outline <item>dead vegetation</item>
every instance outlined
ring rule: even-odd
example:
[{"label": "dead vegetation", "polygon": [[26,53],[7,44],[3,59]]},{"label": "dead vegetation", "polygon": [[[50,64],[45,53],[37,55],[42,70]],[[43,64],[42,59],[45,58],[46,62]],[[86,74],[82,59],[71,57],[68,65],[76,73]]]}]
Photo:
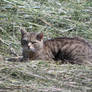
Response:
[{"label": "dead vegetation", "polygon": [[19,32],[20,27],[26,27],[24,28],[28,31],[42,32],[41,31],[44,33],[44,37],[45,39],[58,36],[81,36],[88,40],[92,41],[92,1],[90,0],[0,0],[0,91],[3,92],[92,92],[92,67],[88,66],[67,64],[59,65],[45,61],[40,61],[20,62],[11,62],[3,61],[2,58],[5,57],[10,57],[14,56],[21,55],[20,36],[20,30]]}]

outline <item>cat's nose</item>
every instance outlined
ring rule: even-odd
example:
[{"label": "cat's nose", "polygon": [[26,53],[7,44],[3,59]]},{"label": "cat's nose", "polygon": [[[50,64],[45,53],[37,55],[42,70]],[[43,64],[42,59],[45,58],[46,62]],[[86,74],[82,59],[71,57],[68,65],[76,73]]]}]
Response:
[{"label": "cat's nose", "polygon": [[30,49],[30,45],[28,45],[28,49]]},{"label": "cat's nose", "polygon": [[28,46],[28,49],[30,49],[30,46]]},{"label": "cat's nose", "polygon": [[28,47],[29,49],[34,48],[32,44],[30,43],[28,43]]},{"label": "cat's nose", "polygon": [[28,43],[28,48],[30,48],[32,44],[30,43]]},{"label": "cat's nose", "polygon": [[30,51],[35,52],[35,50],[34,46],[30,43],[28,43],[28,48]]}]

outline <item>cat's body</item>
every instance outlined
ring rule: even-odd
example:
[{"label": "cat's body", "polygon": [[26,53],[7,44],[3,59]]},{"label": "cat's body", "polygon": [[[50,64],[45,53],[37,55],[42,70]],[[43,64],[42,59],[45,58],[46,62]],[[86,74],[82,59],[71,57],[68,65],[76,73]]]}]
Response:
[{"label": "cat's body", "polygon": [[77,37],[71,38],[67,37],[63,37],[51,39],[44,41],[43,40],[43,33],[38,33],[40,34],[36,33],[26,32],[22,30],[21,31],[22,35],[21,42],[23,50],[23,58],[20,60],[28,60],[26,59],[34,60],[38,59],[45,60],[51,60],[49,61],[53,60],[57,62],[57,61],[61,61],[61,63],[69,63],[67,62],[74,64],[88,64],[86,63],[92,64],[92,47],[87,41],[82,38]]}]

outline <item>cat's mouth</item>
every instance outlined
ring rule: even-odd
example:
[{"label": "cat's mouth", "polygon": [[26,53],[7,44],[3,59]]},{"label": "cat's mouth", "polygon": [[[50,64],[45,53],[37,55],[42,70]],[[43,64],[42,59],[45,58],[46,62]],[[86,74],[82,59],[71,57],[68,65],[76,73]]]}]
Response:
[{"label": "cat's mouth", "polygon": [[29,51],[32,52],[36,52],[35,48],[29,48]]},{"label": "cat's mouth", "polygon": [[35,53],[36,51],[36,49],[28,46],[24,47],[23,46],[23,50],[29,52],[31,52]]}]

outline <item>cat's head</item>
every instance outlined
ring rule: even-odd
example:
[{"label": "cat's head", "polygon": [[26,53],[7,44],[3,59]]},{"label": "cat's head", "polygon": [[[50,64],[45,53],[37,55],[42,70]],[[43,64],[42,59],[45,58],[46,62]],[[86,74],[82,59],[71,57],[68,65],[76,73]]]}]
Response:
[{"label": "cat's head", "polygon": [[28,32],[24,31],[26,30],[21,29],[21,44],[23,48],[23,50],[33,52],[37,53],[36,52],[43,48],[43,33],[41,32],[42,33]]}]

